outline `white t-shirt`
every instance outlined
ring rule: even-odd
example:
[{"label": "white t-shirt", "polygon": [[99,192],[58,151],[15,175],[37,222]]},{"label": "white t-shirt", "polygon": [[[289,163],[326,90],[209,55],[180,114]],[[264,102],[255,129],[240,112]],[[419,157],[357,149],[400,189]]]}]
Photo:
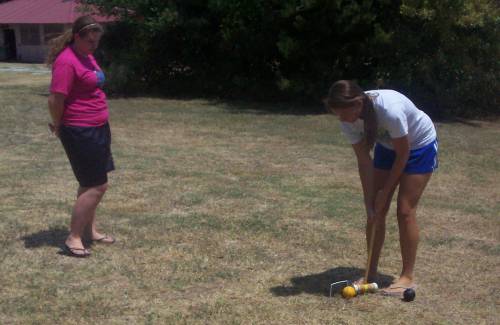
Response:
[{"label": "white t-shirt", "polygon": [[[374,108],[376,113],[378,126],[376,141],[385,147],[393,150],[391,138],[399,138],[407,135],[410,146],[410,150],[418,149],[430,143],[436,139],[436,131],[432,121],[427,114],[417,108],[406,96],[393,90],[384,89],[366,91],[365,93],[371,97],[374,103]],[[363,139],[364,133],[364,120],[358,119],[353,123],[341,122],[341,129],[352,145],[358,143]]]}]

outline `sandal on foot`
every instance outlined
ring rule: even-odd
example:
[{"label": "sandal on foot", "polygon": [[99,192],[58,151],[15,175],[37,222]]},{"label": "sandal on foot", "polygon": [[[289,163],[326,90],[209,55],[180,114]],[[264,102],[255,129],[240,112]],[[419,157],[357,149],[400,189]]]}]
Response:
[{"label": "sandal on foot", "polygon": [[[64,243],[63,250],[68,256],[80,258],[86,258],[90,256],[91,255],[89,251],[87,249],[83,248],[79,248],[71,247]],[[76,253],[78,252],[84,252],[82,253]]]},{"label": "sandal on foot", "polygon": [[389,296],[402,297],[405,290],[410,289],[411,289],[415,290],[418,286],[414,284],[406,286],[404,285],[399,285],[393,284],[388,287],[382,290],[381,291],[382,295],[387,296]]},{"label": "sandal on foot", "polygon": [[94,242],[106,244],[111,244],[115,243],[116,240],[112,237],[108,235],[104,235],[103,237],[97,239],[93,239]]}]

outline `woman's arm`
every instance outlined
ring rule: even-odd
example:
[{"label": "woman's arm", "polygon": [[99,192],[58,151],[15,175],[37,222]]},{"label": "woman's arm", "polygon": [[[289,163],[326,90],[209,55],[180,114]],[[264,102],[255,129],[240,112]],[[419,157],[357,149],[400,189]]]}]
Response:
[{"label": "woman's arm", "polygon": [[51,116],[52,122],[49,126],[50,126],[52,132],[59,136],[59,126],[60,128],[64,107],[65,95],[58,93],[51,93],[48,99],[48,103],[49,111]]},{"label": "woman's arm", "polygon": [[375,213],[382,211],[386,205],[390,195],[395,188],[398,184],[405,167],[408,160],[410,150],[409,145],[408,136],[403,136],[403,137],[392,139],[392,142],[396,156],[394,163],[391,169],[388,177],[383,187],[376,193],[375,200]]},{"label": "woman's arm", "polygon": [[373,162],[369,152],[363,142],[352,145],[357,158],[358,168],[360,178],[363,190],[365,207],[368,219],[374,216],[374,194],[373,187],[374,189],[373,181]]}]

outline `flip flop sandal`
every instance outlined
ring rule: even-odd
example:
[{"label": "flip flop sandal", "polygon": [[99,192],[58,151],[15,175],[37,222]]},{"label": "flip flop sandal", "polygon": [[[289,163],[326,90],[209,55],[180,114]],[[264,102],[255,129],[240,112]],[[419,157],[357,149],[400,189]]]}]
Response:
[{"label": "flip flop sandal", "polygon": [[95,242],[105,244],[112,244],[116,242],[116,241],[113,237],[106,235],[103,236],[103,237],[96,239],[92,240]]},{"label": "flip flop sandal", "polygon": [[[89,251],[88,250],[84,248],[80,248],[70,247],[66,244],[64,244],[63,249],[64,252],[69,256],[79,258],[86,258],[90,256],[91,255]],[[80,251],[85,253],[76,253]]]},{"label": "flip flop sandal", "polygon": [[[382,290],[381,289],[381,294],[385,296],[391,296],[398,297],[402,297],[405,290],[410,288],[415,290],[417,287],[417,285],[412,285],[410,286],[389,286],[389,287]],[[388,290],[387,289],[392,290],[390,291],[386,291]],[[393,290],[397,290],[396,291],[392,291]]]}]

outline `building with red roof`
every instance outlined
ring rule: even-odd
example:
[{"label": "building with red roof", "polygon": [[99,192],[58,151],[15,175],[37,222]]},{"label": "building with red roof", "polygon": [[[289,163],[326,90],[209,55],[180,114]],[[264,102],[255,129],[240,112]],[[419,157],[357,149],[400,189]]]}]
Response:
[{"label": "building with red roof", "polygon": [[92,14],[101,23],[112,21],[112,18],[100,16],[92,12],[92,8],[82,6],[75,0],[12,0],[0,3],[0,60],[16,60],[26,62],[44,62],[48,49],[48,41],[61,34],[66,30],[70,28],[73,22],[80,16],[88,14]]}]

